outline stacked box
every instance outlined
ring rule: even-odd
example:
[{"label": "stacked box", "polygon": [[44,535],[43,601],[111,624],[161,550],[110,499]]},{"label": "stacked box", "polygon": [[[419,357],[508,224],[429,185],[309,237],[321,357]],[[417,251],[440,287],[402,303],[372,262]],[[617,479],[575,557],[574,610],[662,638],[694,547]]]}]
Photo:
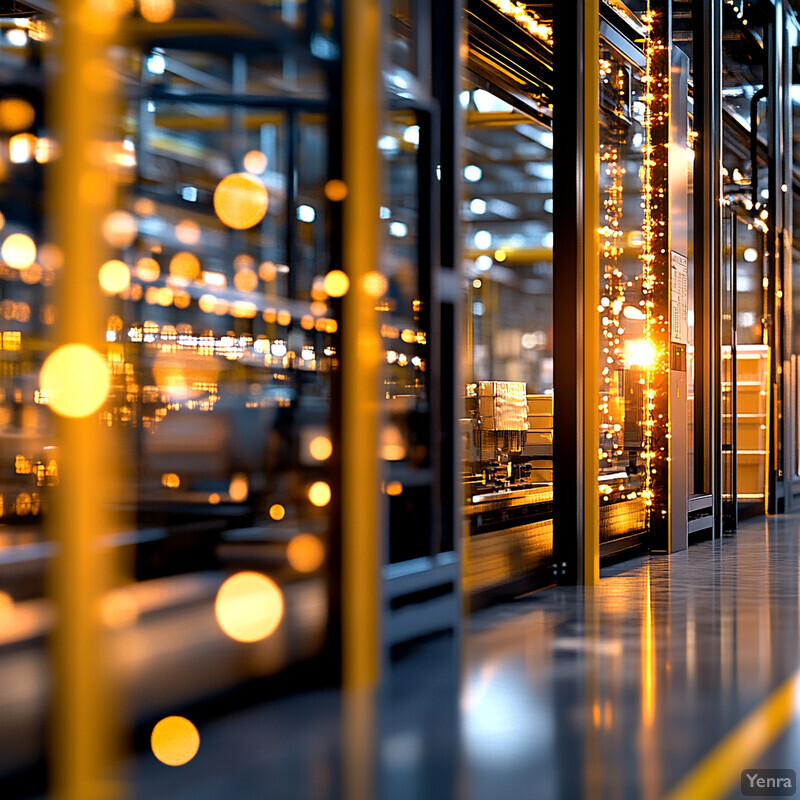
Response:
[{"label": "stacked box", "polygon": [[552,445],[553,419],[553,395],[537,394],[532,394],[527,396],[526,400],[528,416],[528,434],[527,443],[533,445]]},{"label": "stacked box", "polygon": [[526,384],[522,382],[494,381],[481,381],[478,386],[479,412],[483,429],[487,430],[520,431],[527,430],[527,415]]}]

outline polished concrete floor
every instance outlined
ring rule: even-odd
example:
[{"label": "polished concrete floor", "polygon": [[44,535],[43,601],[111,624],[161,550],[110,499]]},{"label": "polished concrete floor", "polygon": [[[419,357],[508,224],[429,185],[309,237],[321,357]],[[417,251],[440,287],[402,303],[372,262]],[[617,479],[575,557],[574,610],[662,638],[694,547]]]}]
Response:
[{"label": "polished concrete floor", "polygon": [[699,543],[673,556],[642,557],[604,570],[600,586],[590,590],[555,588],[473,615],[461,642],[440,639],[417,648],[396,664],[377,697],[342,697],[328,690],[283,698],[200,724],[201,748],[195,759],[181,768],[166,767],[145,753],[132,760],[128,777],[136,800],[335,800],[449,800],[510,800],[600,798],[695,800],[738,797],[742,768],[790,768],[800,773],[800,703],[766,713],[764,702],[800,669],[800,514],[743,523],[737,536]]}]

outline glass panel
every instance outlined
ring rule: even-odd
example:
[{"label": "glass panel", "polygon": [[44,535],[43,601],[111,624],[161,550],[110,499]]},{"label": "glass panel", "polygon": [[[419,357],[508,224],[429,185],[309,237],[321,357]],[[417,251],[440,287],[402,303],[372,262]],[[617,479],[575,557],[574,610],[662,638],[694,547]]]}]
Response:
[{"label": "glass panel", "polygon": [[645,372],[652,360],[644,334],[644,303],[641,286],[641,257],[643,223],[641,170],[644,139],[644,107],[640,97],[644,90],[643,74],[601,41],[600,134],[600,172],[601,214],[599,229],[600,251],[600,374],[599,392],[600,427],[599,452],[600,542],[606,542],[643,531],[645,527],[644,464],[640,456],[642,448],[643,390]]},{"label": "glass panel", "polygon": [[382,434],[381,455],[385,463],[385,485],[390,515],[389,563],[430,555],[439,550],[434,538],[432,490],[431,415],[429,385],[429,292],[424,283],[430,272],[430,254],[423,250],[426,220],[421,219],[419,201],[421,191],[430,192],[430,187],[421,188],[421,177],[428,174],[424,166],[424,141],[431,133],[414,111],[404,110],[391,112],[381,143],[386,163],[388,194],[381,212],[385,234],[384,284],[380,290],[377,306],[381,315],[381,332],[386,353],[385,394],[388,406],[386,423]]},{"label": "glass panel", "polygon": [[465,512],[469,527],[466,589],[478,593],[505,581],[547,579],[552,558],[552,417],[553,411],[552,276],[552,135],[549,129],[509,105],[501,96],[469,84],[461,95],[467,118],[463,211],[464,227],[464,272],[466,276],[464,358],[467,386],[463,427],[465,442]]},{"label": "glass panel", "polygon": [[[98,345],[111,371],[111,391],[95,420],[116,430],[115,467],[123,474],[107,504],[120,520],[111,542],[124,570],[124,585],[110,597],[108,628],[127,628],[142,643],[135,672],[120,671],[126,726],[138,725],[320,653],[327,633],[333,448],[330,410],[339,321],[336,280],[325,280],[334,259],[329,235],[335,228],[335,191],[324,194],[330,166],[326,76],[313,58],[226,54],[235,41],[219,36],[226,44],[213,54],[185,49],[128,49],[114,62],[126,91],[113,124],[113,140],[98,153],[107,162],[114,209],[103,225],[109,260],[86,291],[87,305],[108,294],[107,325],[98,331]],[[53,414],[39,385],[39,370],[52,345],[55,308],[50,286],[63,271],[43,211],[44,173],[57,150],[43,117],[41,44],[21,31],[24,47],[0,37],[0,64],[28,105],[14,144],[5,129],[0,142],[13,163],[4,162],[0,198],[4,242],[11,233],[24,234],[37,244],[37,262],[12,269],[7,252],[0,270],[0,440],[4,461],[0,493],[0,596],[16,614],[34,614],[39,634],[19,636],[34,664],[44,666],[43,642],[51,623],[43,584],[53,550],[41,523],[59,473]],[[257,571],[273,580],[283,598],[281,632],[255,646],[245,664],[235,654],[239,645],[223,636],[214,614],[214,596],[229,573]],[[301,24],[306,3],[271,3],[269,13]],[[168,663],[153,655],[162,642],[151,624],[154,615],[172,630]],[[32,730],[45,727],[32,703],[24,712]],[[25,742],[35,764],[45,743]],[[204,668],[196,670],[198,647],[204,652]],[[267,13],[266,6],[248,3],[250,12]],[[256,93],[270,102],[251,102]]]}]

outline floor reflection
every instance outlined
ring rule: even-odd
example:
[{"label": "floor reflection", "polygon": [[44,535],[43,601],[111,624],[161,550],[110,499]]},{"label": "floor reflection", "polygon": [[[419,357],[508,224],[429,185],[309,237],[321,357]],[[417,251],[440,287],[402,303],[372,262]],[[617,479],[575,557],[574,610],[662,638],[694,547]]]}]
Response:
[{"label": "floor reflection", "polygon": [[[800,514],[746,523],[736,537],[699,543],[674,556],[645,558],[604,569],[601,585],[585,592],[564,586],[481,612],[471,619],[462,641],[443,638],[421,645],[396,662],[384,687],[376,694],[367,729],[346,736],[344,702],[333,690],[295,695],[198,723],[202,743],[197,757],[183,768],[167,768],[145,753],[131,760],[128,775],[134,798],[182,800],[273,798],[292,800],[428,799],[435,800],[509,800],[599,798],[663,799],[731,730],[800,667],[799,624]],[[800,769],[800,725],[794,723],[753,766]]]}]

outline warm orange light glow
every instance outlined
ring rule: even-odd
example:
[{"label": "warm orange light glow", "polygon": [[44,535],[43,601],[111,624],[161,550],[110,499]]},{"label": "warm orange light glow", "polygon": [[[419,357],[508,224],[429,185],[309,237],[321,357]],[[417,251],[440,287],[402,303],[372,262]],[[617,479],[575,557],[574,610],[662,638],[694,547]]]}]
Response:
[{"label": "warm orange light glow", "polygon": [[243,161],[243,165],[246,172],[256,175],[260,175],[266,170],[268,162],[266,155],[262,152],[257,150],[252,150],[245,154]]},{"label": "warm orange light glow", "polygon": [[156,205],[151,199],[142,197],[136,200],[133,207],[135,213],[142,217],[151,216],[156,213]]},{"label": "warm orange light glow", "polygon": [[263,219],[268,207],[268,195],[265,185],[256,177],[246,173],[235,173],[224,177],[217,186],[214,193],[213,202],[215,211],[222,222],[229,227],[236,229],[245,229],[253,227]]},{"label": "warm orange light glow", "polygon": [[284,326],[288,326],[291,322],[292,317],[288,310],[279,310],[276,318],[279,325]]},{"label": "warm orange light glow", "polygon": [[235,270],[250,269],[255,269],[256,261],[252,256],[246,253],[240,253],[233,259],[233,265]]},{"label": "warm orange light glow", "polygon": [[264,282],[269,282],[275,279],[277,272],[277,267],[272,261],[264,261],[259,268],[259,275]]},{"label": "warm orange light glow", "polygon": [[125,263],[119,260],[109,260],[101,266],[98,276],[100,285],[104,292],[110,295],[122,292],[130,286],[130,269]]},{"label": "warm orange light glow", "polygon": [[139,0],[139,6],[142,17],[149,22],[154,23],[158,23],[165,22],[172,18],[175,10],[175,0]]},{"label": "warm orange light glow", "polygon": [[42,266],[48,269],[53,270],[60,269],[63,264],[63,255],[59,247],[54,244],[46,243],[39,248],[39,260]]},{"label": "warm orange light glow", "polygon": [[259,280],[257,275],[253,270],[246,268],[237,272],[234,277],[234,286],[239,290],[245,292],[251,292],[257,289]]},{"label": "warm orange light glow", "polygon": [[173,277],[189,280],[193,280],[199,276],[200,272],[200,263],[198,258],[194,254],[183,251],[174,255],[170,262],[170,273]]},{"label": "warm orange light glow", "polygon": [[168,393],[171,400],[178,401],[196,398],[200,391],[196,386],[215,383],[219,376],[219,366],[217,362],[198,353],[184,352],[172,352],[168,350],[161,350],[157,355],[153,364],[153,377],[160,391]]},{"label": "warm orange light glow", "polygon": [[191,220],[184,220],[175,225],[175,235],[179,242],[185,245],[190,246],[198,244],[201,237],[201,228],[197,223]]},{"label": "warm orange light glow", "polygon": [[33,240],[25,234],[19,233],[15,233],[8,236],[4,241],[0,250],[0,254],[7,265],[16,269],[25,269],[31,266],[34,262],[36,258],[36,246]]},{"label": "warm orange light glow", "polygon": [[135,240],[138,230],[137,220],[129,212],[122,210],[116,210],[107,215],[102,225],[102,234],[106,241],[113,247],[123,248],[129,246]]},{"label": "warm orange light glow", "polygon": [[330,487],[325,481],[316,481],[308,488],[308,496],[310,501],[314,506],[321,507],[327,506],[331,498],[331,492]]},{"label": "warm orange light glow", "polygon": [[243,502],[247,499],[249,492],[249,484],[247,474],[239,472],[232,476],[229,487],[229,494],[231,499],[235,502]]},{"label": "warm orange light glow", "polygon": [[86,417],[97,411],[104,402],[110,387],[110,377],[107,363],[101,355],[87,345],[81,344],[70,344],[58,348],[45,360],[40,373],[40,388],[53,411],[65,417],[76,418]]},{"label": "warm orange light glow", "polygon": [[626,340],[623,345],[623,357],[627,366],[636,366],[646,368],[652,367],[656,361],[657,353],[655,345],[652,342],[645,339],[636,339],[634,340]]},{"label": "warm orange light glow", "polygon": [[285,518],[286,511],[283,505],[279,504],[273,504],[269,510],[269,514],[271,518],[276,521],[280,521]]},{"label": "warm orange light glow", "polygon": [[32,105],[26,100],[19,98],[5,98],[0,101],[0,129],[7,132],[14,132],[23,130],[30,127],[34,123],[35,113]]},{"label": "warm orange light glow", "polygon": [[383,428],[381,438],[381,459],[388,461],[400,461],[406,457],[406,446],[401,430],[395,425],[388,425]]},{"label": "warm orange light glow", "polygon": [[327,436],[319,435],[321,436],[316,436],[309,442],[309,451],[311,455],[315,460],[322,461],[326,460],[331,456],[333,448],[331,440]]},{"label": "warm orange light glow", "polygon": [[154,728],[151,735],[151,749],[156,758],[163,763],[170,766],[181,766],[192,760],[199,750],[200,740],[198,731],[194,724],[184,717],[178,716],[169,716],[159,721]]},{"label": "warm orange light glow", "polygon": [[120,629],[132,626],[136,623],[139,617],[139,606],[133,597],[123,590],[113,590],[103,597],[100,608],[102,622],[108,627],[114,629]]},{"label": "warm orange light glow", "polygon": [[281,590],[271,579],[259,573],[246,571],[232,576],[223,583],[217,594],[215,605],[215,614],[218,623],[228,637],[241,642],[253,642],[268,638],[278,627],[284,614],[284,602]]},{"label": "warm orange light glow", "polygon": [[162,475],[161,480],[162,484],[165,488],[176,489],[180,487],[180,479],[178,475],[174,473],[166,473]]},{"label": "warm orange light glow", "polygon": [[386,294],[388,287],[388,282],[386,277],[377,271],[370,271],[363,276],[362,283],[363,289],[368,296],[375,298],[381,298]]},{"label": "warm orange light glow", "polygon": [[191,303],[191,296],[187,292],[179,290],[179,291],[174,292],[174,296],[173,301],[176,307],[180,309],[188,308]]},{"label": "warm orange light glow", "polygon": [[230,312],[235,318],[249,319],[255,318],[258,312],[257,306],[253,303],[245,301],[236,301],[231,305]]},{"label": "warm orange light glow", "polygon": [[290,564],[297,572],[310,573],[316,571],[323,563],[325,556],[325,548],[319,538],[310,534],[299,534],[291,539],[287,548],[287,557]]},{"label": "warm orange light glow", "polygon": [[40,137],[37,141],[34,153],[34,157],[37,163],[44,164],[51,162],[59,155],[59,148],[54,140],[46,137]]},{"label": "warm orange light glow", "polygon": [[25,163],[34,158],[38,140],[35,135],[28,133],[20,133],[11,137],[9,141],[9,158],[12,163],[18,164]]},{"label": "warm orange light glow", "polygon": [[198,301],[198,305],[201,311],[205,313],[213,313],[216,307],[216,303],[217,301],[215,296],[210,294],[202,294]]},{"label": "warm orange light glow", "polygon": [[403,484],[398,481],[392,481],[387,484],[386,489],[386,493],[391,496],[398,496],[402,493],[403,489]]},{"label": "warm orange light glow", "polygon": [[158,263],[155,259],[148,257],[143,257],[138,260],[136,264],[136,273],[138,278],[144,281],[149,282],[157,280],[160,274],[160,268]]},{"label": "warm orange light glow", "polygon": [[344,181],[337,179],[332,179],[327,182],[324,189],[326,197],[333,202],[341,202],[346,198],[348,189],[346,184]]},{"label": "warm orange light glow", "polygon": [[13,598],[6,592],[0,590],[0,617],[5,616],[14,611],[15,605]]},{"label": "warm orange light glow", "polygon": [[208,502],[213,505],[219,504],[221,499],[219,493],[211,493],[208,498]]},{"label": "warm orange light glow", "polygon": [[332,297],[341,297],[345,295],[349,289],[350,283],[348,276],[340,270],[332,270],[326,274],[323,285],[325,292]]},{"label": "warm orange light glow", "polygon": [[167,307],[172,304],[173,296],[172,290],[168,287],[162,287],[157,290],[156,299],[157,304],[163,307]]}]

